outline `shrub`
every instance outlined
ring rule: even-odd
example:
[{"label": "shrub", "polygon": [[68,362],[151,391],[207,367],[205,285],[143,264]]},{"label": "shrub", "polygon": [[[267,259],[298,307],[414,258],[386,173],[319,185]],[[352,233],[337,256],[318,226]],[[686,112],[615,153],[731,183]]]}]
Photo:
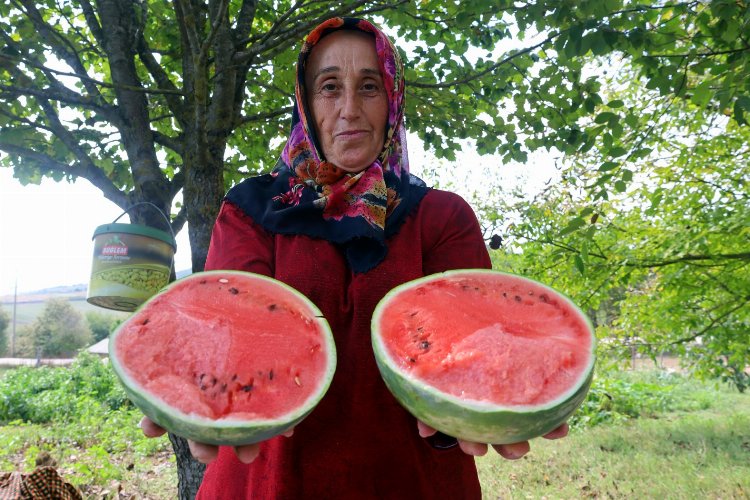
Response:
[{"label": "shrub", "polygon": [[55,367],[45,366],[37,368],[21,367],[7,372],[0,380],[0,425],[17,420],[30,423],[45,423],[53,421],[78,419],[93,407],[99,406],[106,410],[117,409],[130,404],[110,366],[97,357],[88,353],[81,353],[71,367]]}]

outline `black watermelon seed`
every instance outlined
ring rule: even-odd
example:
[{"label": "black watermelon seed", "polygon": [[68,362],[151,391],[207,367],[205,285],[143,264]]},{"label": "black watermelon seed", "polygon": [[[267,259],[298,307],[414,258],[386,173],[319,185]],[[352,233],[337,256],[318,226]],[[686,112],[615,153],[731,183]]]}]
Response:
[{"label": "black watermelon seed", "polygon": [[522,298],[518,295],[515,295],[514,300],[517,302],[522,302]]},{"label": "black watermelon seed", "polygon": [[270,370],[269,373],[269,380],[273,380],[274,376],[273,370]]},{"label": "black watermelon seed", "polygon": [[147,319],[143,320],[141,324],[144,325],[148,324],[150,320],[150,318],[145,318]]},{"label": "black watermelon seed", "polygon": [[423,349],[428,349],[430,346],[430,342],[425,340],[421,342],[420,347]]},{"label": "black watermelon seed", "polygon": [[277,305],[276,304],[272,304],[268,306],[268,310],[271,311],[273,311],[277,309]]},{"label": "black watermelon seed", "polygon": [[415,363],[416,361],[416,359],[411,357],[409,357],[408,360],[410,363]]},{"label": "black watermelon seed", "polygon": [[237,374],[234,374],[231,379],[233,381],[237,380],[238,376]]},{"label": "black watermelon seed", "polygon": [[202,284],[206,284],[207,282],[207,280],[203,279],[198,283]]},{"label": "black watermelon seed", "polygon": [[238,289],[233,287],[232,287],[228,290],[231,294],[235,295],[239,293]]},{"label": "black watermelon seed", "polygon": [[244,386],[240,389],[245,392],[249,392],[253,390],[253,385],[251,384],[249,384]]}]

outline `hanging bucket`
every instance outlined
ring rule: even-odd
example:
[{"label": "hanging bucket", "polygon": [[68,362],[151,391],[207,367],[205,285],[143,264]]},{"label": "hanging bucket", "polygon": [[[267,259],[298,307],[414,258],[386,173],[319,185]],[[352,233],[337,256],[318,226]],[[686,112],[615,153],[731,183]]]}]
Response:
[{"label": "hanging bucket", "polygon": [[140,202],[132,206],[111,223],[97,227],[93,235],[94,247],[92,269],[86,301],[97,306],[122,311],[132,311],[167,284],[169,280],[176,248],[174,233],[169,233],[144,225],[117,223],[120,218],[131,209],[137,206],[146,204],[161,212],[171,230],[168,218],[157,206],[149,202]]}]

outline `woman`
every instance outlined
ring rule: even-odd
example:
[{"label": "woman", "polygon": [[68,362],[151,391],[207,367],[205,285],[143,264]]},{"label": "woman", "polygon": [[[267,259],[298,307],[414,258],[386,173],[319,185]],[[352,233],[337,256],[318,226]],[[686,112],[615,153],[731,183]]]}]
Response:
[{"label": "woman", "polygon": [[[191,443],[191,450],[198,460],[209,462],[199,498],[481,498],[473,456],[485,453],[488,445],[463,442],[451,449],[438,450],[422,438],[436,434],[400,407],[380,378],[371,349],[369,324],[375,304],[395,285],[429,274],[456,268],[490,268],[490,261],[476,218],[468,205],[455,194],[429,189],[409,172],[403,121],[404,73],[397,53],[385,34],[367,21],[337,18],[326,21],[308,35],[299,59],[292,133],[272,174],[246,180],[228,192],[214,229],[205,269],[238,269],[272,276],[298,289],[316,303],[332,326],[339,360],[333,383],[320,405],[287,437],[277,437],[266,442],[234,449]],[[518,458],[528,451],[528,443],[495,447],[505,458]],[[152,435],[162,432],[146,419],[144,431]],[[559,437],[567,432],[564,427],[549,437]]]}]

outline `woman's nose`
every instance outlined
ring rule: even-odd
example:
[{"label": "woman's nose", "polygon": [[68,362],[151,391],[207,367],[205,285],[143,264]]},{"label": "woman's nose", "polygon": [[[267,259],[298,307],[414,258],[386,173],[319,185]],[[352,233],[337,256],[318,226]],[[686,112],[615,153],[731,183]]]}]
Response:
[{"label": "woman's nose", "polygon": [[358,117],[361,111],[361,97],[356,90],[346,90],[342,96],[340,117],[347,119],[353,119]]}]

